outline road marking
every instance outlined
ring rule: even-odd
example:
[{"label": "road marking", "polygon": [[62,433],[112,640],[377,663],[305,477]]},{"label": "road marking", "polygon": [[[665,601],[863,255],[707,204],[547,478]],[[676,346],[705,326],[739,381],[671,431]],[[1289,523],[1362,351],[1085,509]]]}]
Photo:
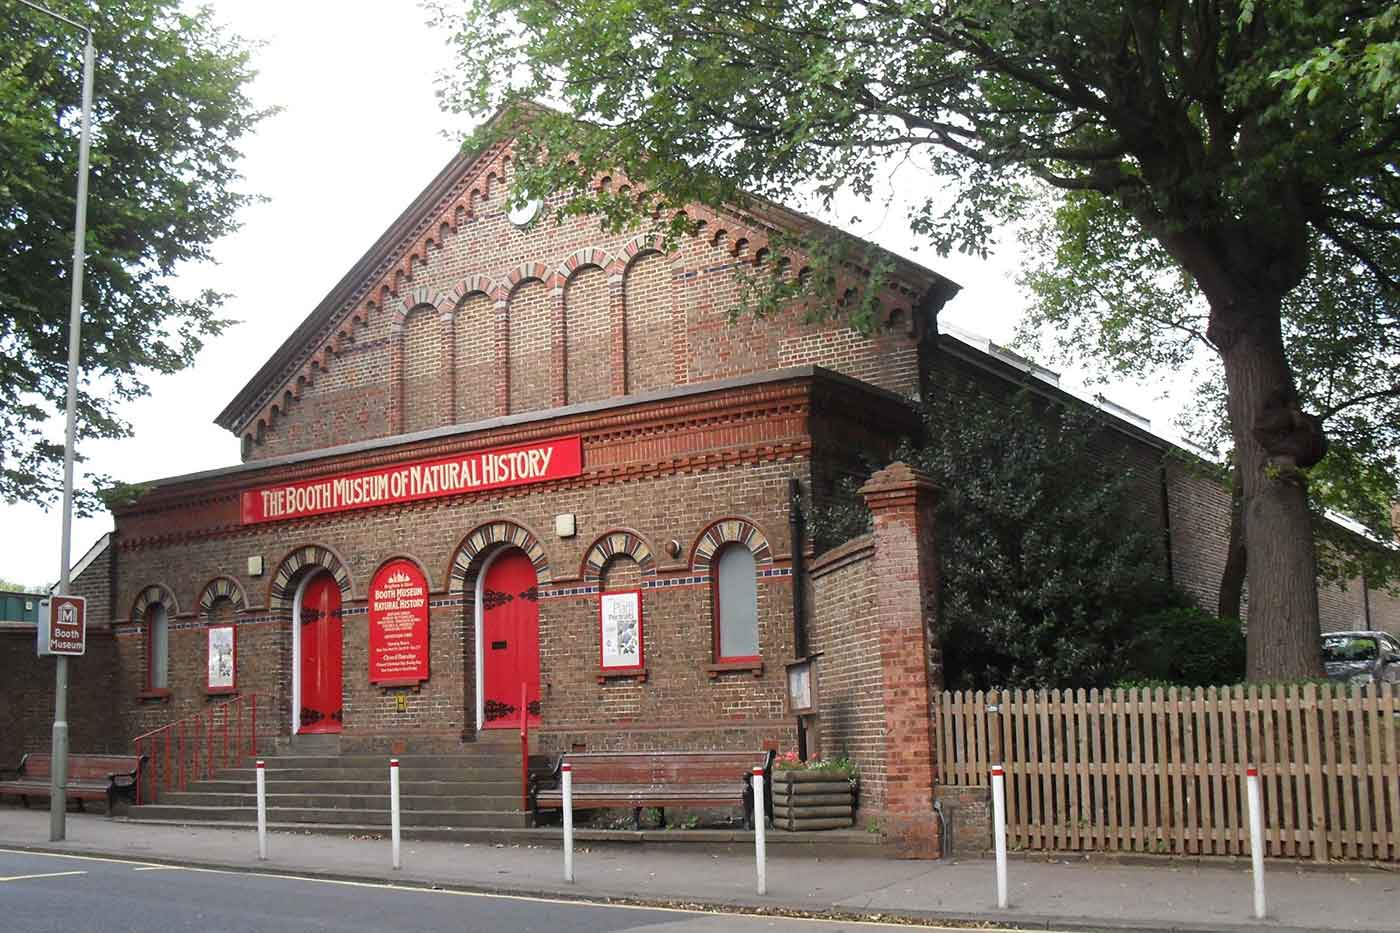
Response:
[{"label": "road marking", "polygon": [[0,883],[34,879],[60,877],[86,874],[86,871],[76,870],[74,871],[43,873],[0,877]]},{"label": "road marking", "polygon": [[[134,865],[133,870],[175,870],[388,890],[409,893],[448,895],[462,897],[507,900],[567,906],[698,915],[751,917],[757,919],[785,919],[811,923],[880,926],[886,926],[910,930],[926,930],[963,933],[968,927],[939,926],[936,921],[921,926],[917,920],[890,920],[795,916],[760,913],[740,907],[732,911],[596,901],[540,895],[505,894],[434,887],[424,885],[406,885],[389,882],[359,881],[282,873],[161,864],[128,858],[76,855],[0,847],[0,853]],[[1028,928],[997,928],[1000,933],[1033,933]],[[54,873],[58,875],[85,874],[81,871]],[[1052,928],[1034,933],[1058,933]]]}]

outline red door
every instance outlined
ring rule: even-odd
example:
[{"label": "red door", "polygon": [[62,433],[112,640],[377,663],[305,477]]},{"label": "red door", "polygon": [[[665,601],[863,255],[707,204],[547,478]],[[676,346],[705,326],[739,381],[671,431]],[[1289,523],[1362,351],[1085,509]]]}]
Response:
[{"label": "red door", "polygon": [[490,563],[483,585],[483,639],[484,661],[483,693],[484,699],[483,719],[485,728],[517,728],[520,720],[521,687],[523,682],[531,724],[538,723],[540,716],[539,692],[540,674],[537,576],[530,560],[521,550],[513,549]]},{"label": "red door", "polygon": [[300,733],[339,733],[342,728],[342,619],[340,590],[334,578],[329,573],[320,573],[308,583],[303,593],[300,612]]}]

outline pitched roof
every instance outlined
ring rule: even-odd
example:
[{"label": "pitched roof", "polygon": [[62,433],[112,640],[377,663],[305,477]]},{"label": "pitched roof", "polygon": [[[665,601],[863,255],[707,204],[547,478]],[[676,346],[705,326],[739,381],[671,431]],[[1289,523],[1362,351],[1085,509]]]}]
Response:
[{"label": "pitched roof", "polygon": [[[477,145],[454,156],[287,338],[215,418],[215,424],[240,435],[278,391],[295,377],[296,373],[317,350],[376,277],[388,270],[422,233],[422,227],[446,208],[456,186],[492,148],[499,147],[503,141],[492,133],[507,116],[504,109],[494,114],[475,137]],[[809,216],[760,197],[751,196],[753,204],[742,213],[770,227],[815,232],[869,246],[873,244]],[[921,299],[932,297],[935,310],[962,287],[930,269],[876,247],[893,264],[896,277],[922,288]]]}]

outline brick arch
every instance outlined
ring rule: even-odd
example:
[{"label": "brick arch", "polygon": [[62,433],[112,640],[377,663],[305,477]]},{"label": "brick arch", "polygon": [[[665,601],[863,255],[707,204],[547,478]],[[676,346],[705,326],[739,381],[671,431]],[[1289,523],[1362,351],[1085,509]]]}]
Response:
[{"label": "brick arch", "polygon": [[329,548],[319,545],[306,545],[292,551],[282,559],[268,587],[268,608],[291,610],[295,596],[296,584],[305,574],[313,569],[324,569],[333,575],[344,599],[352,598],[351,579],[347,565]]},{"label": "brick arch", "polygon": [[465,537],[454,553],[448,572],[448,592],[465,592],[468,598],[473,598],[472,589],[483,558],[490,552],[504,546],[517,546],[531,559],[540,585],[553,581],[544,549],[536,535],[524,526],[508,520],[494,520],[478,527]]},{"label": "brick arch", "polygon": [[657,253],[667,255],[663,238],[659,235],[654,233],[642,233],[634,236],[625,243],[619,254],[624,266],[630,266],[638,257],[651,253]]},{"label": "brick arch", "polygon": [[751,550],[757,564],[772,564],[772,549],[766,536],[756,524],[745,518],[736,516],[719,519],[707,527],[697,538],[692,547],[691,556],[692,570],[707,571],[715,554],[726,544],[736,542]]},{"label": "brick arch", "polygon": [[198,612],[201,617],[207,617],[215,602],[222,598],[228,598],[233,604],[236,611],[242,611],[247,608],[247,601],[244,589],[236,580],[226,576],[219,576],[209,581],[201,591],[198,606]]},{"label": "brick arch", "polygon": [[585,268],[595,266],[606,271],[611,271],[616,263],[615,257],[605,249],[598,247],[588,247],[575,251],[559,263],[555,275],[561,287],[567,284],[573,277],[575,273]]},{"label": "brick arch", "polygon": [[179,614],[178,604],[172,590],[162,584],[157,583],[144,587],[134,600],[129,620],[136,622],[144,621],[145,615],[150,606],[158,604],[165,607],[168,618],[173,618]]},{"label": "brick arch", "polygon": [[425,306],[434,308],[440,311],[449,309],[455,305],[444,292],[426,286],[422,286],[412,290],[409,294],[405,296],[399,306],[395,307],[394,311],[400,321],[416,310]]},{"label": "brick arch", "polygon": [[475,274],[456,284],[452,291],[452,302],[451,306],[455,311],[467,298],[476,293],[483,293],[494,301],[500,301],[505,299],[507,295],[507,288],[495,280],[483,275]]},{"label": "brick arch", "polygon": [[550,277],[548,268],[542,262],[526,262],[521,264],[507,274],[505,283],[507,291],[512,293],[522,284],[531,280],[538,280],[547,284]]},{"label": "brick arch", "polygon": [[587,551],[580,569],[580,576],[588,583],[593,584],[599,582],[604,565],[613,557],[626,556],[635,560],[644,576],[655,576],[656,569],[653,551],[640,535],[628,529],[617,529],[601,535]]}]

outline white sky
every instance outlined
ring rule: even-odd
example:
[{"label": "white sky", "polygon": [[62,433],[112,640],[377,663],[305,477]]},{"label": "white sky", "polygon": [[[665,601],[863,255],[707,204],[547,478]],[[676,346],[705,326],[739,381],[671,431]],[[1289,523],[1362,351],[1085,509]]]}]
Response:
[{"label": "white sky", "polygon": [[[433,77],[452,60],[440,34],[427,28],[414,0],[380,0],[372,4],[309,0],[213,0],[219,19],[243,36],[267,43],[254,56],[259,75],[250,91],[258,106],[283,106],[245,145],[243,189],[270,199],[245,211],[242,230],[214,245],[218,265],[185,269],[178,286],[191,294],[208,286],[233,294],[224,315],[242,322],[206,345],[190,370],[151,381],[151,396],[123,409],[135,432],[128,440],[88,443],[81,451],[94,470],[131,483],[238,463],[238,440],[211,420],[454,153],[457,143],[442,134],[454,121],[438,110]],[[1013,243],[988,262],[957,256],[941,259],[928,248],[914,253],[903,212],[882,207],[865,209],[851,231],[930,266],[965,287],[944,311],[941,320],[1005,343],[1010,340],[1024,302],[1010,278],[1020,264]],[[61,531],[59,509],[0,505],[0,578],[27,585],[46,585],[59,577]],[[1178,405],[1133,385],[1108,389],[1112,398],[1153,418],[1155,428],[1162,429]],[[110,515],[74,520],[73,562],[112,525]]]}]

